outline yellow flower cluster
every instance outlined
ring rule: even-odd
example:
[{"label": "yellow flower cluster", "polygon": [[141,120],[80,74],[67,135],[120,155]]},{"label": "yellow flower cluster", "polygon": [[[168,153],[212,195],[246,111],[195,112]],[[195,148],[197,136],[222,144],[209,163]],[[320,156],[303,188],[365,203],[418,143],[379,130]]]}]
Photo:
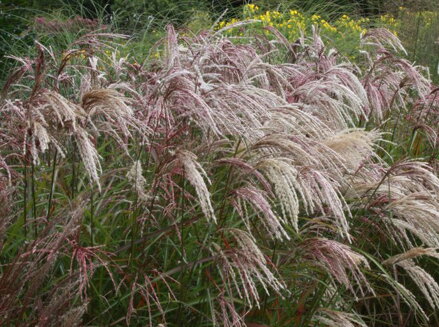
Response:
[{"label": "yellow flower cluster", "polygon": [[271,11],[266,11],[254,4],[248,4],[244,6],[242,17],[219,22],[218,28],[226,27],[241,21],[252,20],[255,22],[246,26],[233,26],[225,32],[231,36],[243,36],[253,34],[254,32],[263,33],[269,38],[274,37],[267,27],[273,27],[280,31],[286,38],[292,42],[296,41],[301,35],[309,35],[313,26],[318,29],[321,36],[329,46],[337,48],[340,53],[350,58],[354,59],[358,54],[358,48],[360,45],[360,35],[365,34],[370,26],[378,26],[385,27],[398,37],[398,34],[405,35],[403,31],[413,24],[406,24],[406,22],[418,22],[420,27],[419,33],[429,34],[433,28],[439,24],[439,13],[430,11],[414,12],[404,7],[400,7],[398,11],[394,16],[390,14],[385,14],[376,18],[358,17],[352,17],[348,15],[342,15],[335,19],[330,19],[322,15],[305,13],[299,10],[291,10],[280,12],[275,10]]},{"label": "yellow flower cluster", "polygon": [[395,19],[392,15],[388,14],[384,14],[386,15],[382,15],[379,17],[379,21],[380,25],[381,25],[389,30],[394,34],[397,36],[398,35],[397,30],[399,29],[401,21],[397,19]]},{"label": "yellow flower cluster", "polygon": [[356,19],[352,18],[347,15],[343,15],[338,19],[334,23],[338,30],[345,32],[343,33],[357,32],[364,33],[367,31],[366,26],[369,24],[370,20],[369,18],[362,18]]},{"label": "yellow flower cluster", "polygon": [[[284,34],[288,39],[296,39],[300,36],[301,32],[306,32],[311,30],[311,26],[317,27],[323,35],[328,34],[331,38],[338,37],[345,37],[346,34],[355,34],[358,38],[358,33],[362,33],[366,32],[366,26],[370,20],[366,18],[354,19],[344,15],[335,21],[331,22],[317,14],[311,15],[303,13],[297,10],[289,10],[288,12],[270,11],[262,12],[257,5],[253,4],[244,5],[243,20],[255,20],[259,22],[252,25],[255,29],[263,27],[271,26],[276,28]],[[236,17],[230,20],[220,22],[218,26],[221,28],[237,23],[239,21]],[[241,35],[242,31],[238,32],[234,29],[231,29],[227,32],[231,35]],[[264,34],[270,34],[266,30]]]}]

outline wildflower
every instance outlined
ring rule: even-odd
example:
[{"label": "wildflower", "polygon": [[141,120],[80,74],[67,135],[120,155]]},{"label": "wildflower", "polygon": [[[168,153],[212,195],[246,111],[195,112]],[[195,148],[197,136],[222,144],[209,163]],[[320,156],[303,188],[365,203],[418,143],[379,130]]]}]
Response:
[{"label": "wildflower", "polygon": [[248,11],[252,13],[258,11],[259,9],[259,7],[257,5],[253,4],[246,4],[244,7],[244,9],[250,10]]}]

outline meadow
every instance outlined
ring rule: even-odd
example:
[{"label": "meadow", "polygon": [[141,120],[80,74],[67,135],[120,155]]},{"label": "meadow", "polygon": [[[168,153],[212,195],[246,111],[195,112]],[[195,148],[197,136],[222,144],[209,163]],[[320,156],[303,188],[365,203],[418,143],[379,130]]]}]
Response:
[{"label": "meadow", "polygon": [[[434,326],[439,324],[439,180],[438,176],[439,88],[436,84],[437,45],[431,34],[439,20],[437,11],[402,7],[375,15],[286,7],[269,8],[258,2],[239,7],[233,14],[196,12],[188,22],[183,16],[171,23],[165,18],[157,25],[152,18],[128,36],[120,22],[58,12],[37,12],[26,21],[26,32],[8,45],[0,96],[0,321],[2,326],[222,326],[229,327],[304,326],[328,327]],[[417,17],[419,25],[414,32],[406,23]]]}]

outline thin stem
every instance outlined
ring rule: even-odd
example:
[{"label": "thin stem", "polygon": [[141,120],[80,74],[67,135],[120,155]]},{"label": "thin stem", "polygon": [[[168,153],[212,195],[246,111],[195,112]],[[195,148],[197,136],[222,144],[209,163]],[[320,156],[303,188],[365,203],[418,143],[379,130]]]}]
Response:
[{"label": "thin stem", "polygon": [[35,166],[33,160],[31,162],[31,183],[32,203],[32,209],[34,221],[34,230],[35,238],[37,238],[38,234],[37,218],[36,203],[35,181]]},{"label": "thin stem", "polygon": [[28,207],[27,200],[27,191],[28,187],[27,168],[27,162],[25,159],[24,170],[24,189],[23,193],[24,209],[23,225],[24,229],[25,239],[27,236],[27,205]]},{"label": "thin stem", "polygon": [[76,187],[76,182],[77,174],[75,162],[76,158],[75,154],[75,150],[77,150],[77,147],[75,142],[73,142],[73,149],[71,158],[72,162],[71,161],[72,170],[71,189],[71,198],[73,199],[75,195]]},{"label": "thin stem", "polygon": [[418,43],[419,39],[419,34],[421,19],[421,13],[418,13],[417,16],[416,31],[415,38],[415,42],[413,50],[412,60],[414,61],[416,59]]},{"label": "thin stem", "polygon": [[72,172],[71,189],[71,196],[72,200],[74,198],[75,190],[75,184],[76,174],[75,163],[73,160],[72,165]]},{"label": "thin stem", "polygon": [[92,247],[94,243],[93,241],[94,223],[93,225],[94,217],[94,210],[95,208],[94,203],[93,190],[90,195],[90,242]]},{"label": "thin stem", "polygon": [[[226,183],[224,193],[222,206],[220,210],[219,217],[218,229],[220,229],[224,227],[225,221],[225,211],[227,196],[231,184],[231,180],[233,168],[233,166],[230,166],[228,172],[227,171]],[[236,145],[235,150],[233,157],[236,157],[239,148],[241,143],[241,139],[239,139]]]},{"label": "thin stem", "polygon": [[[185,254],[186,252],[184,246],[184,234],[183,223],[184,211],[183,209],[185,201],[185,185],[186,187],[185,178],[185,173],[183,170],[182,181],[181,195],[180,199],[179,208],[181,214],[180,219],[180,236],[181,250],[180,250],[182,258],[182,261],[185,262]],[[178,310],[176,317],[177,317],[177,322],[180,321],[181,317],[182,308],[183,302],[186,296],[186,288],[184,287],[184,283],[181,283],[180,292],[180,297],[182,302],[180,302]],[[191,273],[189,278],[191,278],[192,274]]]},{"label": "thin stem", "polygon": [[47,212],[46,219],[47,221],[50,217],[52,208],[52,203],[53,195],[55,187],[55,178],[56,164],[58,151],[55,148],[55,151],[52,166],[51,185],[50,193],[49,195]]},{"label": "thin stem", "polygon": [[180,220],[181,246],[182,260],[185,261],[185,256],[186,252],[184,246],[184,238],[185,236],[183,226],[184,228],[184,210],[185,200],[186,182],[185,177],[185,173],[183,170],[182,181],[182,191],[181,189],[182,194],[179,205],[180,207],[180,214],[181,212]]}]

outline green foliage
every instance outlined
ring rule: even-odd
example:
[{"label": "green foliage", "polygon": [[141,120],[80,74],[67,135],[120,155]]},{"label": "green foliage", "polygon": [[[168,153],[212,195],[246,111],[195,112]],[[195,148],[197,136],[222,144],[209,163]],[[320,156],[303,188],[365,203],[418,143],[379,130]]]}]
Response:
[{"label": "green foliage", "polygon": [[[4,57],[9,55],[28,56],[34,53],[34,41],[38,40],[60,50],[67,48],[70,43],[78,38],[84,32],[90,30],[90,27],[77,25],[73,30],[65,23],[76,17],[82,17],[85,19],[93,19],[98,23],[95,28],[102,26],[107,18],[109,8],[106,1],[92,0],[70,1],[59,0],[53,1],[50,0],[38,1],[19,0],[21,1],[0,1],[0,56],[2,59],[0,62],[0,81],[3,81],[9,71],[13,66],[15,62]],[[43,18],[43,24],[35,19]],[[51,22],[57,28],[51,29]]]},{"label": "green foliage", "polygon": [[0,80],[4,79],[9,69],[8,65],[6,64],[7,60],[4,56],[16,53],[17,54],[23,53],[22,48],[31,45],[33,42],[33,37],[26,35],[25,31],[27,27],[26,15],[28,11],[23,9],[27,5],[29,1],[11,2],[2,2],[0,4],[0,64]]},{"label": "green foliage", "polygon": [[432,79],[437,83],[439,83],[439,9],[433,10],[416,10],[416,8],[399,7],[398,11],[392,15],[390,14],[381,17],[381,21],[385,27],[396,31],[403,42],[409,54],[409,59],[419,64],[429,67]]},{"label": "green foliage", "polygon": [[115,0],[111,7],[117,26],[123,30],[136,32],[137,29],[141,29],[149,26],[152,22],[165,24],[171,22],[177,24],[188,22],[196,11],[207,10],[207,1],[203,1],[183,0],[179,1],[171,0],[135,0],[131,1]]}]

